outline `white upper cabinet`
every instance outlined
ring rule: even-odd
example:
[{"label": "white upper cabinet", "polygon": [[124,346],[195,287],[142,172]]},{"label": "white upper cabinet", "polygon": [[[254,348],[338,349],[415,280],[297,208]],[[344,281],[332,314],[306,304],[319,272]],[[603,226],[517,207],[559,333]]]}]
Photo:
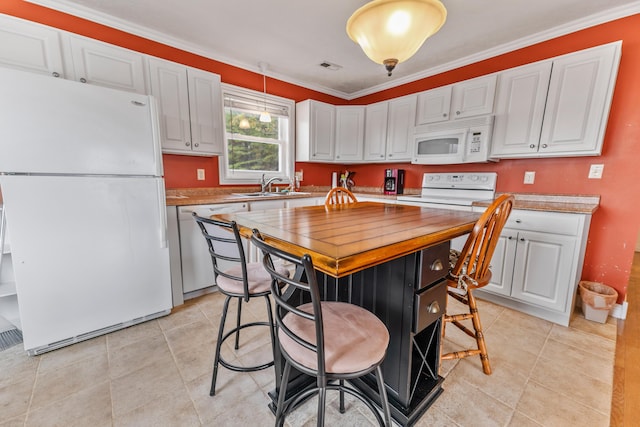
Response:
[{"label": "white upper cabinet", "polygon": [[551,60],[514,68],[500,73],[496,97],[496,103],[491,156],[496,157],[532,152],[536,153],[538,148],[552,64]]},{"label": "white upper cabinet", "polygon": [[417,108],[416,125],[435,123],[450,120],[450,112],[452,92],[453,86],[449,85],[426,91],[418,95]]},{"label": "white upper cabinet", "polygon": [[387,131],[388,115],[388,101],[366,105],[365,123],[364,161],[381,161],[385,160],[386,154]]},{"label": "white upper cabinet", "polygon": [[451,102],[451,116],[455,119],[491,114],[493,110],[497,75],[495,74],[485,76],[464,81],[454,85]]},{"label": "white upper cabinet", "polygon": [[148,94],[145,59],[142,54],[122,48],[71,34],[68,39],[73,65],[75,80],[86,83],[143,94]]},{"label": "white upper cabinet", "polygon": [[221,154],[223,145],[222,116],[222,103],[220,85],[220,77],[215,74],[189,68],[182,65],[149,57],[151,94],[157,98],[159,107],[161,137],[163,152],[179,154],[206,155]]},{"label": "white upper cabinet", "polygon": [[620,41],[508,70],[500,74],[492,150],[492,158],[553,157],[593,155],[601,154],[603,141],[620,58]]},{"label": "white upper cabinet", "polygon": [[0,14],[0,64],[4,66],[37,73],[51,75],[55,77],[66,77],[63,60],[60,31],[51,28],[5,16]]},{"label": "white upper cabinet", "polygon": [[600,155],[601,151],[620,58],[621,41],[563,56],[554,60],[540,141],[540,153],[546,155]]},{"label": "white upper cabinet", "polygon": [[365,110],[365,106],[337,106],[336,111],[335,162],[359,161],[363,160],[364,140]]},{"label": "white upper cabinet", "polygon": [[306,100],[296,104],[296,161],[319,162],[332,162],[334,159],[335,147],[335,133],[336,111],[333,105],[313,100]]},{"label": "white upper cabinet", "polygon": [[416,95],[412,95],[390,100],[388,106],[388,119],[386,149],[386,161],[410,161],[413,154],[413,143],[414,121],[416,114]]},{"label": "white upper cabinet", "polygon": [[468,80],[451,85],[441,87],[423,92],[418,95],[416,119],[415,125],[428,124],[482,115],[492,114],[493,110],[497,76],[496,74],[485,76]]}]

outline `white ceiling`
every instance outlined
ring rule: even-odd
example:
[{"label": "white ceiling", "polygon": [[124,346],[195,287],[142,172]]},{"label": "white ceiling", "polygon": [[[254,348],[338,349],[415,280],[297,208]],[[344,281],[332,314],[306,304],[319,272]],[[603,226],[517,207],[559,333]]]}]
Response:
[{"label": "white ceiling", "polygon": [[[266,75],[346,99],[351,99],[421,78],[586,27],[640,12],[640,0],[441,0],[449,12],[447,21],[439,32],[427,40],[415,56],[397,66],[390,78],[382,66],[370,61],[346,33],[345,28],[348,17],[368,0],[226,0],[27,0],[36,3],[117,28],[233,65],[259,72],[259,63],[266,63]],[[325,61],[342,66],[339,70],[333,71],[318,66]]]}]

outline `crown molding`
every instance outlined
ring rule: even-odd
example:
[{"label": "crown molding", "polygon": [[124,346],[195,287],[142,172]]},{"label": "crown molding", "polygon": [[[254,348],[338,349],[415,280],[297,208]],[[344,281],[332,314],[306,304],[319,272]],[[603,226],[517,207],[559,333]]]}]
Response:
[{"label": "crown molding", "polygon": [[[267,72],[268,76],[288,83],[347,100],[351,100],[409,83],[490,58],[574,32],[597,25],[640,13],[640,0],[626,5],[615,8],[567,23],[560,26],[503,44],[454,61],[439,65],[408,76],[352,93],[347,93],[322,86],[301,81],[282,74]],[[154,41],[242,69],[261,74],[258,64],[250,64],[239,62],[185,40],[172,37],[158,31],[81,6],[69,2],[65,0],[25,0],[25,1],[56,10]]]}]

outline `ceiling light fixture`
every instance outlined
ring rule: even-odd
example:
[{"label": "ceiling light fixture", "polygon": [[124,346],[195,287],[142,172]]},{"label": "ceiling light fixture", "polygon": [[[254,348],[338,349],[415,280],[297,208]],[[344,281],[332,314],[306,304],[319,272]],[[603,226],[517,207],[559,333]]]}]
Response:
[{"label": "ceiling light fixture", "polygon": [[267,102],[266,85],[266,76],[265,72],[267,67],[267,64],[261,62],[258,64],[263,76],[263,81],[264,103],[264,108],[263,112],[259,115],[259,121],[265,123],[271,123],[271,117],[267,110],[267,105],[266,107]]},{"label": "ceiling light fixture", "polygon": [[374,0],[355,11],[349,19],[346,26],[347,33],[352,40],[361,46],[364,52],[372,61],[384,65],[388,72],[391,77],[392,71],[397,64],[405,61],[415,54],[426,40],[440,29],[446,20],[447,12],[443,4],[438,0]]}]

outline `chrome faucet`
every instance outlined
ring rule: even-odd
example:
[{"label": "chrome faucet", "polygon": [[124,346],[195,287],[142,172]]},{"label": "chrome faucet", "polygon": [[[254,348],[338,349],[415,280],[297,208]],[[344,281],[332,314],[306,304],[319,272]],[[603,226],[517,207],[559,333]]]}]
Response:
[{"label": "chrome faucet", "polygon": [[277,181],[282,182],[282,178],[278,177],[272,177],[265,181],[265,174],[262,175],[260,186],[261,184],[261,190],[262,194],[267,192],[267,188],[268,186],[268,191],[271,192],[271,184],[275,181]]}]

